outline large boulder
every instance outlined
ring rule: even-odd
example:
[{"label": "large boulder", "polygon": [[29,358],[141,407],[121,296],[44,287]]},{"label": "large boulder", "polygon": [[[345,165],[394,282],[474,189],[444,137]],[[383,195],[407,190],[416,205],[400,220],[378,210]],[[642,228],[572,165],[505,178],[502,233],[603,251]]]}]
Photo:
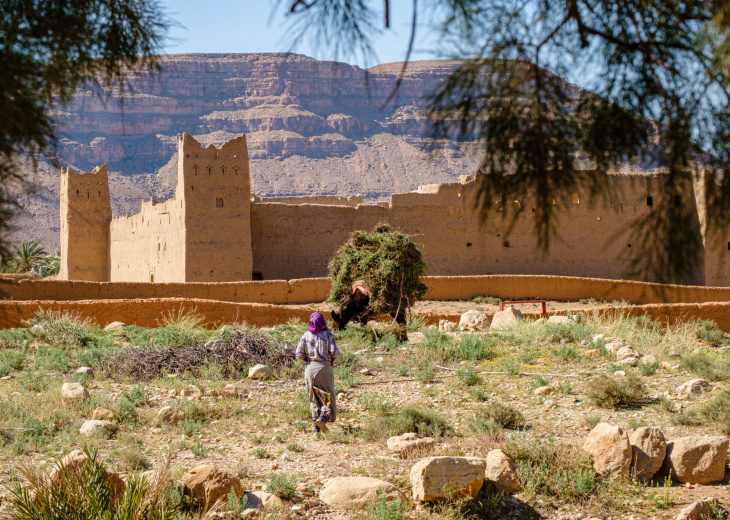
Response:
[{"label": "large boulder", "polygon": [[487,454],[486,461],[485,479],[490,482],[497,491],[506,494],[516,493],[521,488],[513,459],[499,448],[491,451]]},{"label": "large boulder", "polygon": [[594,457],[594,470],[605,478],[611,479],[629,476],[632,456],[632,451],[627,434],[621,427],[600,422],[589,434],[584,444],[583,449]]},{"label": "large boulder", "polygon": [[413,493],[413,499],[419,502],[436,501],[454,497],[465,496],[476,497],[483,484],[486,466],[486,460],[474,457],[462,457],[441,456],[437,457],[430,457],[419,461],[412,468],[410,474],[410,481]]},{"label": "large boulder", "polygon": [[636,358],[637,360],[643,356],[634,350],[631,346],[621,346],[615,353],[616,360],[620,360],[628,358]]},{"label": "large boulder", "polygon": [[80,429],[80,434],[88,436],[94,436],[109,437],[115,433],[116,433],[117,429],[116,425],[110,421],[106,420],[92,420],[85,420]]},{"label": "large boulder", "polygon": [[502,330],[509,327],[515,323],[523,319],[522,313],[517,309],[513,307],[509,307],[502,311],[495,313],[492,319],[490,328],[493,330]]},{"label": "large boulder", "polygon": [[89,398],[89,393],[83,385],[74,381],[73,383],[63,383],[61,390],[62,398],[67,401],[71,402],[78,401],[82,401]]},{"label": "large boulder", "polygon": [[90,378],[94,378],[94,372],[92,368],[90,367],[83,366],[76,369],[75,373],[81,375],[86,376]]},{"label": "large boulder", "polygon": [[186,398],[190,400],[200,400],[202,396],[202,391],[198,386],[194,385],[189,385],[183,388],[182,388],[180,392],[180,396]]},{"label": "large boulder", "polygon": [[484,330],[488,328],[490,323],[489,318],[484,312],[477,310],[470,310],[461,315],[459,325],[459,329],[463,331],[468,331],[475,332]]},{"label": "large boulder", "polygon": [[114,420],[114,416],[113,412],[105,408],[97,407],[92,414],[92,420],[99,420],[112,421]]},{"label": "large boulder", "polygon": [[249,379],[273,379],[274,375],[273,371],[265,365],[261,364],[257,364],[249,369],[248,376]]},{"label": "large boulder", "polygon": [[402,435],[391,437],[387,440],[387,446],[388,450],[401,458],[410,458],[422,456],[432,451],[436,444],[435,439],[428,437],[423,437],[415,433],[406,433]]},{"label": "large boulder", "polygon": [[632,452],[632,459],[631,468],[635,471],[637,479],[643,482],[649,481],[661,469],[666,453],[666,441],[660,429],[651,427],[642,427],[630,432],[629,436]]},{"label": "large boulder", "polygon": [[379,493],[383,493],[387,499],[399,499],[405,501],[403,494],[391,483],[370,477],[356,476],[358,477],[336,477],[326,481],[319,495],[320,500],[335,509],[363,509],[378,498]]},{"label": "large boulder", "polygon": [[159,427],[165,424],[176,424],[179,418],[177,413],[175,409],[171,406],[165,406],[160,408],[156,415],[155,422]]},{"label": "large boulder", "polygon": [[439,325],[438,329],[441,331],[446,332],[455,332],[457,329],[458,325],[455,323],[448,320],[443,319],[439,321]]},{"label": "large boulder", "polygon": [[181,482],[184,487],[184,494],[199,504],[206,511],[212,507],[221,497],[225,497],[233,489],[238,497],[242,497],[245,494],[239,478],[229,473],[219,469],[211,465],[200,465],[190,470],[182,477]]},{"label": "large boulder", "polygon": [[263,491],[254,491],[245,494],[247,499],[246,509],[267,510],[283,506],[283,502],[277,495]]},{"label": "large boulder", "polygon": [[707,381],[703,379],[693,379],[681,385],[677,388],[677,394],[693,394],[700,395],[713,389],[712,385]]},{"label": "large boulder", "polygon": [[613,355],[616,356],[617,353],[621,348],[630,346],[625,340],[617,338],[612,338],[605,344],[605,348]]},{"label": "large boulder", "polygon": [[712,513],[713,506],[717,505],[717,500],[712,498],[697,501],[682,509],[675,520],[701,520],[709,518]]},{"label": "large boulder", "polygon": [[667,443],[666,455],[662,469],[663,474],[667,474],[671,471],[672,478],[683,483],[704,484],[723,481],[725,473],[726,459],[730,438],[723,436],[702,437],[698,436],[691,436],[675,439]]}]

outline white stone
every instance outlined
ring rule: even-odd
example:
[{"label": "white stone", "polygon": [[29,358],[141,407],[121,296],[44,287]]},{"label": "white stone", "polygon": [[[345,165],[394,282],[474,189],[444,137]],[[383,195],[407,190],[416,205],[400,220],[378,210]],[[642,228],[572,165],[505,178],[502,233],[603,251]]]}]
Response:
[{"label": "white stone", "polygon": [[388,482],[370,477],[355,476],[353,477],[338,477],[327,480],[320,492],[319,496],[320,500],[335,509],[341,510],[348,509],[363,509],[376,500],[381,493],[389,500],[398,499],[405,501],[405,497],[394,485]]},{"label": "white stone", "polygon": [[105,326],[104,330],[108,331],[117,332],[123,332],[126,326],[127,325],[120,321],[115,321]]},{"label": "white stone", "polygon": [[422,459],[413,466],[410,473],[410,479],[413,495],[413,500],[419,502],[435,501],[462,496],[476,497],[483,484],[486,466],[486,460],[474,457],[456,457],[442,456]]},{"label": "white stone", "polygon": [[72,383],[64,383],[61,389],[62,399],[69,401],[82,401],[90,397],[88,391],[79,383],[74,382]]},{"label": "white stone", "polygon": [[684,383],[677,388],[677,393],[682,394],[693,394],[700,395],[713,389],[712,385],[707,381],[703,379],[694,379]]},{"label": "white stone", "polygon": [[471,332],[482,331],[489,328],[490,321],[488,316],[484,312],[477,310],[470,310],[461,315],[459,325],[459,329],[463,331],[469,331]]},{"label": "white stone", "polygon": [[109,436],[116,432],[116,426],[111,422],[107,420],[85,420],[80,429],[80,434],[88,436],[95,436],[100,435],[105,436]]},{"label": "white stone", "polygon": [[515,323],[523,319],[522,313],[517,309],[513,307],[507,307],[505,310],[495,313],[492,319],[490,328],[493,330],[502,330],[509,327]]},{"label": "white stone", "polygon": [[259,364],[254,366],[249,369],[248,378],[251,379],[273,379],[274,375],[273,371],[267,365]]},{"label": "white stone", "polygon": [[95,377],[94,376],[94,372],[92,368],[90,367],[80,367],[76,369],[75,373],[78,374],[85,375],[91,378]]},{"label": "white stone", "polygon": [[402,435],[391,437],[387,440],[387,446],[388,450],[401,458],[408,458],[422,456],[427,453],[432,451],[435,446],[436,442],[432,437],[423,437],[415,433],[406,433]]}]

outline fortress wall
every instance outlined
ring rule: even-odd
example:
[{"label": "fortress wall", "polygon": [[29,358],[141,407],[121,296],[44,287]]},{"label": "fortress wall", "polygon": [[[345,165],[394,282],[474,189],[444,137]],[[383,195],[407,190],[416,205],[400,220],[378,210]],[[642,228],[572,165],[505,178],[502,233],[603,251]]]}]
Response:
[{"label": "fortress wall", "polygon": [[70,280],[83,280],[104,281],[110,279],[110,257],[109,253],[110,225],[112,215],[107,171],[106,164],[88,173],[76,173],[70,168],[62,169],[60,197],[60,223],[61,261],[59,277]]},{"label": "fortress wall", "polygon": [[[592,298],[605,301],[624,300],[633,304],[730,302],[730,287],[714,287],[667,285],[642,282],[589,278],[522,275],[490,275],[486,276],[426,277],[424,281],[431,289],[426,300],[463,300],[486,295],[509,299],[540,299],[573,301]],[[325,301],[331,286],[328,278],[311,278],[287,281],[279,280],[218,283],[171,283],[97,282],[53,280],[0,280],[0,297],[17,301],[36,300],[106,300],[144,298],[170,298],[174,297],[207,299],[220,301],[280,304],[299,304]]]},{"label": "fortress wall", "polygon": [[181,201],[174,198],[161,203],[151,201],[142,203],[141,211],[133,216],[115,218],[111,225],[111,282],[125,281],[168,282],[184,279],[185,238],[184,215]]},{"label": "fortress wall", "polygon": [[[631,176],[617,175],[610,178],[611,198],[591,204],[587,189],[555,196],[557,234],[552,235],[549,250],[545,253],[536,242],[534,209],[529,199],[493,204],[483,222],[477,210],[477,184],[473,182],[422,186],[419,192],[392,195],[390,205],[365,204],[355,207],[254,202],[251,206],[253,269],[265,279],[322,277],[327,275],[327,261],[354,229],[371,229],[378,221],[387,221],[420,244],[431,275],[451,276],[458,275],[521,274],[575,276],[620,279],[628,277],[651,278],[649,273],[630,274],[632,253],[651,247],[635,241],[630,232],[632,224],[651,215],[662,204],[675,203],[662,199],[653,176]],[[701,268],[685,283],[704,284],[704,272]],[[694,195],[689,189],[682,203],[694,206]],[[514,224],[510,216],[516,209],[522,214]]]},{"label": "fortress wall", "polygon": [[305,204],[331,205],[355,207],[364,202],[362,195],[343,196],[325,195],[295,196],[271,196],[261,197],[253,195],[252,202],[276,202],[286,204],[292,204],[296,205]]},{"label": "fortress wall", "polygon": [[250,211],[250,185],[247,144],[245,135],[229,140],[218,149],[211,145],[205,149],[190,135],[184,133],[179,142],[178,183],[175,196],[184,201],[185,221],[185,277],[177,279],[189,282],[218,282],[251,280],[252,274]]}]

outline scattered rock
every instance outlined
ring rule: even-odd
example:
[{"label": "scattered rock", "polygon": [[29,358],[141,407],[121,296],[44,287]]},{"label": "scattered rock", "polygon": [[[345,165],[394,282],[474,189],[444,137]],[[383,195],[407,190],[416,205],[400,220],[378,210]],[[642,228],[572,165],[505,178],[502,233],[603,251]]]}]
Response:
[{"label": "scattered rock", "polygon": [[718,503],[715,499],[710,498],[697,501],[682,509],[676,519],[677,520],[701,520],[709,517],[712,513],[713,506]]},{"label": "scattered rock", "polygon": [[198,386],[194,385],[189,385],[180,390],[180,396],[186,398],[194,400],[200,400],[202,396],[202,392]]},{"label": "scattered rock", "polygon": [[263,491],[253,491],[245,494],[248,499],[246,509],[252,508],[258,510],[266,510],[284,506],[283,505],[283,501],[276,495]]},{"label": "scattered rock", "polygon": [[114,416],[113,412],[105,408],[97,407],[92,414],[92,420],[97,420],[112,421],[114,420]]},{"label": "scattered rock", "polygon": [[550,399],[547,399],[543,404],[543,409],[546,411],[550,410],[557,407],[557,406],[554,400]]},{"label": "scattered rock", "polygon": [[626,376],[626,372],[622,370],[618,370],[618,371],[613,372],[613,376],[616,377],[624,377]]},{"label": "scattered rock", "polygon": [[482,331],[489,328],[490,321],[488,316],[484,312],[477,310],[470,310],[461,315],[459,325],[459,329],[463,331],[472,331],[470,332]]},{"label": "scattered rock", "polygon": [[364,369],[359,370],[359,373],[363,375],[369,375],[371,373],[370,369],[366,368],[362,368]]},{"label": "scattered rock", "polygon": [[541,386],[534,390],[534,395],[538,395],[538,396],[542,395],[546,395],[552,392],[552,387],[550,386]]},{"label": "scattered rock", "polygon": [[61,389],[62,399],[69,401],[82,401],[89,398],[89,392],[84,388],[82,384],[74,382],[75,383],[64,383]]},{"label": "scattered rock", "polygon": [[122,322],[118,321],[115,321],[105,326],[104,330],[108,331],[117,332],[123,332],[126,327],[126,324]]},{"label": "scattered rock", "polygon": [[176,424],[178,421],[178,416],[175,410],[172,406],[165,406],[160,408],[156,416],[156,421],[155,421],[157,425],[170,424]]},{"label": "scattered rock", "polygon": [[391,483],[370,477],[338,477],[327,480],[319,494],[320,500],[335,509],[363,509],[370,503],[376,500],[379,493],[383,493],[389,499],[399,499],[405,501],[403,494]]},{"label": "scattered rock", "polygon": [[610,342],[608,342],[605,346],[606,349],[611,352],[611,354],[615,356],[619,350],[624,347],[629,347],[628,343],[624,340],[615,338],[612,338]]},{"label": "scattered rock", "polygon": [[629,476],[632,457],[632,451],[627,434],[620,426],[615,426],[605,423],[599,423],[589,434],[583,446],[584,450],[594,457],[594,470],[605,478],[611,479]]},{"label": "scattered rock", "polygon": [[[61,471],[73,471],[78,473],[82,471],[88,458],[83,451],[77,449],[69,453],[59,460],[48,476],[51,482],[57,482]],[[104,473],[105,479],[110,486],[111,494],[111,501],[115,502],[122,498],[126,488],[126,484],[119,474],[104,469]]]},{"label": "scattered rock", "polygon": [[513,307],[509,307],[503,311],[495,313],[492,319],[490,328],[493,330],[501,330],[523,319],[522,313],[517,309]]},{"label": "scattered rock", "polygon": [[653,364],[658,362],[657,358],[653,355],[649,354],[650,355],[646,355],[641,358],[641,364],[648,365]]},{"label": "scattered rock", "polygon": [[257,364],[249,369],[248,378],[257,380],[272,379],[274,378],[274,374],[272,370],[268,366],[261,364]]},{"label": "scattered rock", "polygon": [[617,363],[624,366],[634,367],[638,366],[639,362],[639,358],[633,357],[628,357],[626,358],[620,359]]},{"label": "scattered rock", "polygon": [[487,455],[486,464],[485,479],[491,482],[495,489],[499,492],[507,494],[515,493],[520,490],[519,480],[514,462],[512,458],[500,449],[491,450]]},{"label": "scattered rock", "polygon": [[440,331],[449,332],[453,332],[457,330],[457,324],[453,322],[451,322],[447,320],[440,320],[439,323],[439,329]]},{"label": "scattered rock", "polygon": [[670,470],[672,478],[683,483],[700,484],[707,484],[724,480],[726,459],[730,438],[725,436],[715,436],[709,437],[691,436],[677,439],[667,442],[666,455],[662,469],[662,474],[669,474]]},{"label": "scattered rock", "polygon": [[436,444],[435,439],[428,437],[423,437],[415,433],[405,433],[404,435],[391,437],[387,441],[387,449],[401,458],[412,458],[422,456],[432,451]]},{"label": "scattered rock", "polygon": [[237,385],[233,384],[228,384],[219,391],[219,395],[226,397],[230,397],[235,398],[239,395],[239,390]]},{"label": "scattered rock", "polygon": [[413,493],[413,499],[418,502],[433,501],[459,496],[467,496],[476,497],[483,484],[486,465],[486,460],[473,457],[460,457],[441,456],[422,459],[413,466],[410,473],[410,481]]},{"label": "scattered rock", "polygon": [[632,453],[632,457],[631,468],[635,471],[637,479],[643,482],[649,481],[661,468],[666,454],[666,441],[660,429],[651,427],[641,427],[629,433],[629,441],[631,445]]},{"label": "scattered rock", "polygon": [[117,428],[111,421],[105,420],[92,420],[85,420],[80,429],[80,434],[88,436],[103,436],[108,437],[112,435],[116,432]]},{"label": "scattered rock", "polygon": [[615,353],[616,359],[639,358],[643,356],[634,350],[631,346],[623,346],[618,349]]},{"label": "scattered rock", "polygon": [[239,478],[231,474],[221,470],[211,465],[200,465],[188,471],[181,479],[185,495],[197,502],[207,511],[220,498],[229,494],[232,488],[239,498],[245,494]]},{"label": "scattered rock", "polygon": [[712,385],[707,381],[703,379],[693,379],[681,385],[677,388],[677,393],[682,394],[695,394],[700,395],[713,389]]},{"label": "scattered rock", "polygon": [[75,373],[78,374],[84,375],[89,377],[92,378],[94,377],[94,372],[92,368],[90,367],[80,367],[76,369]]}]

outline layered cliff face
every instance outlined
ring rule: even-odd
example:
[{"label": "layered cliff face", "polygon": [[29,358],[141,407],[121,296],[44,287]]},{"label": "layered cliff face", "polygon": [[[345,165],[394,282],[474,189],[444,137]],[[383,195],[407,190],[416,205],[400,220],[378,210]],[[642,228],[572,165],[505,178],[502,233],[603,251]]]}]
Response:
[{"label": "layered cliff face", "polygon": [[90,90],[80,89],[72,101],[53,112],[59,138],[58,149],[59,166],[43,164],[36,179],[38,190],[33,194],[20,193],[23,210],[15,221],[17,230],[11,239],[40,239],[49,248],[58,248],[60,164],[85,172],[108,162],[113,209],[116,215],[138,212],[142,198],[164,199],[173,195],[176,174],[176,137],[183,132],[191,133],[201,142],[218,146],[234,136],[247,133],[253,193],[263,196],[361,194],[367,199],[383,198],[395,192],[407,192],[422,184],[454,181],[459,175],[473,173],[477,162],[452,142],[430,143],[424,114],[424,94],[439,83],[453,68],[456,62],[440,61],[415,62],[410,64],[398,96],[386,106],[402,64],[381,65],[366,71],[355,66],[315,60],[304,56],[281,54],[249,54],[215,55],[165,55],[159,71],[154,76],[129,76],[130,90],[122,97],[112,92],[100,98]]}]

